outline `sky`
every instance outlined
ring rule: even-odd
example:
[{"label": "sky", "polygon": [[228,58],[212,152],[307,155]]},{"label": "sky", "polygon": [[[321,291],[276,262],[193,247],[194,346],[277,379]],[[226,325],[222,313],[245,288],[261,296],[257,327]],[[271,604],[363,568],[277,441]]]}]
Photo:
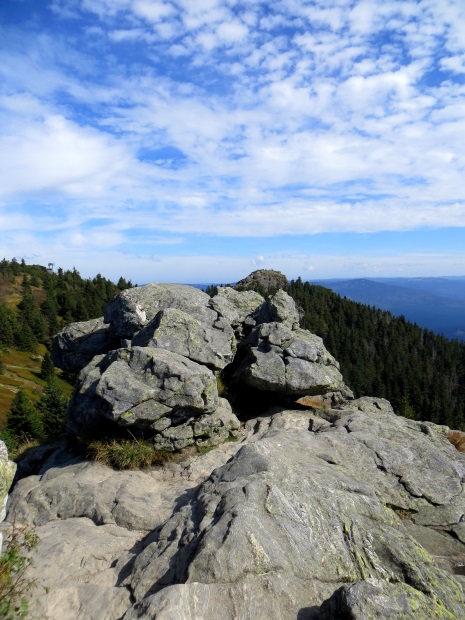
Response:
[{"label": "sky", "polygon": [[461,0],[0,0],[0,257],[78,270],[83,277],[101,275],[116,280],[121,276],[141,284],[152,281],[195,283],[235,282],[259,267],[281,270],[289,279],[465,275],[465,2]]}]

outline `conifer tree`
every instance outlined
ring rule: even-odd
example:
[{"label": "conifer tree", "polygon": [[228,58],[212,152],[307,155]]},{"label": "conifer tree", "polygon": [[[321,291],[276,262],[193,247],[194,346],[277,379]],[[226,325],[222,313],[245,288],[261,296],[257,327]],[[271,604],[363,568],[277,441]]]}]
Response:
[{"label": "conifer tree", "polygon": [[55,368],[51,358],[50,354],[47,350],[44,355],[42,360],[41,367],[40,376],[43,380],[48,381],[55,377]]},{"label": "conifer tree", "polygon": [[36,409],[24,390],[19,389],[14,398],[10,410],[7,415],[7,430],[13,433],[19,438],[38,439],[43,438],[43,426],[39,415]]},{"label": "conifer tree", "polygon": [[38,403],[38,408],[42,415],[42,422],[45,435],[49,439],[54,439],[58,437],[64,432],[65,424],[65,417],[68,404],[68,400],[64,395],[60,388],[57,380],[54,376],[49,381]]}]

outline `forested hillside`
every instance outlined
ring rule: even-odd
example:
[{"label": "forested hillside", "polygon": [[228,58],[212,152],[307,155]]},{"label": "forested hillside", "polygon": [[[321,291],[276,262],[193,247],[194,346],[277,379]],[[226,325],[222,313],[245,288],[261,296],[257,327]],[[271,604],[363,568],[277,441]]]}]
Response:
[{"label": "forested hillside", "polygon": [[40,265],[28,265],[23,261],[3,259],[0,263],[0,435],[7,443],[10,451],[32,442],[52,439],[61,433],[68,399],[72,389],[73,378],[61,372],[56,373],[47,350],[53,335],[69,322],[86,320],[102,316],[106,303],[122,290],[131,287],[132,283],[122,278],[115,284],[99,275],[92,279],[83,279],[76,269],[69,271],[58,269],[56,273]]},{"label": "forested hillside", "polygon": [[344,299],[326,288],[304,282],[300,278],[291,282],[286,291],[295,299],[302,314],[301,326],[322,337],[328,349],[340,363],[342,372],[347,384],[352,388],[357,397],[363,395],[380,396],[390,400],[396,412],[406,417],[422,420],[427,420],[461,429],[465,429],[465,343],[456,341],[451,341],[406,321],[403,317],[395,318],[388,312]]},{"label": "forested hillside", "polygon": [[83,321],[103,315],[106,303],[121,290],[132,287],[132,283],[121,277],[116,285],[99,274],[92,279],[83,279],[76,269],[64,271],[60,268],[54,273],[39,265],[27,265],[24,261],[20,263],[14,259],[10,261],[3,259],[0,263],[0,347],[11,347],[24,351],[34,352],[39,342],[49,342],[51,336],[68,323],[75,321]]}]

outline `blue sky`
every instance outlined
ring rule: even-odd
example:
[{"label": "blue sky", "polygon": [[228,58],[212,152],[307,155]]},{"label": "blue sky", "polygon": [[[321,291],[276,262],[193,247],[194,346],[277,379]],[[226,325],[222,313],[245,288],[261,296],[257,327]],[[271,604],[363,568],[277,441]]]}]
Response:
[{"label": "blue sky", "polygon": [[142,284],[149,281],[232,282],[259,268],[278,268],[290,278],[318,279],[340,277],[465,275],[465,3],[461,0],[273,0],[50,0],[1,0],[0,9],[0,256],[42,264],[52,262],[67,269],[75,266],[83,276],[125,277]]}]

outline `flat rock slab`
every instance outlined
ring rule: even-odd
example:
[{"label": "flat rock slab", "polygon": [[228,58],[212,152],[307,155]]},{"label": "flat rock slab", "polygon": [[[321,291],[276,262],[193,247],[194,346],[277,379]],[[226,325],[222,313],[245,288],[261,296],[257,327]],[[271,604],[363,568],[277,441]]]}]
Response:
[{"label": "flat rock slab", "polygon": [[[39,523],[39,531],[65,519],[71,523],[67,536],[56,535],[61,544],[68,535],[72,549],[77,549],[71,522],[84,515],[90,539],[101,530],[103,549],[111,532],[101,528],[137,527],[120,546],[110,544],[103,565],[80,550],[75,552],[83,567],[82,571],[71,559],[70,579],[57,598],[64,602],[67,587],[74,605],[80,605],[86,591],[97,598],[97,609],[108,609],[108,620],[139,618],[217,620],[219,609],[224,620],[262,618],[286,620],[330,620],[350,617],[359,620],[377,620],[382,617],[421,620],[462,618],[465,607],[465,577],[459,572],[465,563],[465,546],[458,537],[465,513],[465,457],[447,440],[447,428],[396,417],[386,400],[363,398],[334,409],[296,411],[277,408],[247,423],[247,432],[238,443],[228,444],[182,463],[144,472],[114,472],[104,467],[86,463],[52,468],[41,475],[23,479],[12,492],[9,519],[16,512],[24,521]],[[54,610],[52,594],[42,594],[43,617],[61,619],[62,603]],[[37,557],[37,572],[53,551],[48,550]],[[103,580],[89,578],[99,565]],[[92,547],[100,549],[97,539]]]},{"label": "flat rock slab", "polygon": [[205,454],[192,455],[180,463],[172,463],[145,471],[116,472],[100,464],[87,462],[66,464],[44,470],[43,474],[27,477],[14,487],[9,505],[8,520],[35,525],[39,540],[27,578],[36,580],[37,586],[30,591],[28,619],[37,620],[119,620],[132,603],[131,590],[125,582],[134,559],[144,546],[144,540],[152,529],[156,529],[191,496],[196,487],[210,475],[211,471],[229,459],[240,447],[240,443],[227,443]]},{"label": "flat rock slab", "polygon": [[134,554],[141,537],[140,532],[126,530],[115,525],[103,525],[98,527],[90,520],[83,518],[74,518],[65,520],[52,521],[38,528],[39,542],[33,557],[33,565],[28,569],[27,578],[36,580],[36,587],[31,591],[27,618],[34,620],[115,620],[123,614],[131,604],[130,591],[126,587],[118,585],[119,577],[118,560],[127,554]]}]

